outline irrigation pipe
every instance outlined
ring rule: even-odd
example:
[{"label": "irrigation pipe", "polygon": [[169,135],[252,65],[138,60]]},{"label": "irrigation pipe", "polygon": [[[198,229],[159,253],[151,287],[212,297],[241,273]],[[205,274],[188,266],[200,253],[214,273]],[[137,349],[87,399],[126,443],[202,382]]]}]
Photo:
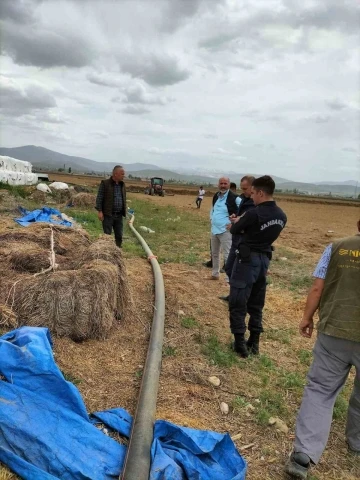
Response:
[{"label": "irrigation pipe", "polygon": [[130,439],[124,465],[123,471],[121,475],[121,480],[149,480],[150,466],[151,461],[150,452],[153,439],[153,430],[155,418],[157,397],[161,367],[163,339],[164,335],[165,303],[165,292],[163,278],[161,270],[156,258],[143,238],[133,226],[134,219],[134,215],[132,215],[128,225],[139,241],[146,253],[148,259],[152,266],[155,283],[155,301],[154,312],[147,356],[143,372],[142,379],[136,412],[134,417]]}]

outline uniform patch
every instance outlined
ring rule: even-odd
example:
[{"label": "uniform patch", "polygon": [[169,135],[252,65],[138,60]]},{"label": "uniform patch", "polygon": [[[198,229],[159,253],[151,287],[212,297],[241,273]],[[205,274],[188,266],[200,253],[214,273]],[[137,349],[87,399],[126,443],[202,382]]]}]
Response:
[{"label": "uniform patch", "polygon": [[280,225],[282,229],[283,227],[284,229],[284,221],[280,219],[274,219],[267,222],[262,225],[261,225],[260,229],[261,231],[271,226],[276,225]]}]

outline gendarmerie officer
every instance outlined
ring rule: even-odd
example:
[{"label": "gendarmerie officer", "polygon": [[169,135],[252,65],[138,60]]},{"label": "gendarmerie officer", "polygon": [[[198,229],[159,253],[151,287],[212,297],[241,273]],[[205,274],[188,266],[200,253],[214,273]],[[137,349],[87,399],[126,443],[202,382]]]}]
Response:
[{"label": "gendarmerie officer", "polygon": [[[254,202],[251,197],[251,190],[252,184],[255,179],[255,177],[248,175],[242,177],[240,183],[240,188],[242,193],[239,197],[241,201],[237,214],[232,217],[240,217],[244,213],[250,209],[255,208]],[[226,274],[230,278],[236,255],[237,246],[241,240],[241,235],[232,235],[232,242],[229,254],[226,262],[225,269]],[[229,301],[229,295],[225,296],[220,296],[219,298],[225,301]]]},{"label": "gendarmerie officer", "polygon": [[[229,232],[234,235],[241,235],[241,240],[237,248],[237,256],[232,269],[230,280],[230,295],[229,299],[230,327],[235,338],[234,349],[241,356],[245,358],[250,354],[259,354],[259,338],[262,331],[262,311],[265,303],[266,283],[266,275],[272,255],[272,244],[278,237],[285,226],[287,219],[286,215],[276,204],[272,196],[275,189],[275,181],[269,176],[263,176],[254,180],[252,185],[251,196],[256,207],[250,210],[233,220],[233,224]],[[245,317],[248,312],[250,316],[248,327],[250,334],[249,339],[245,343],[245,334],[246,330]]]}]

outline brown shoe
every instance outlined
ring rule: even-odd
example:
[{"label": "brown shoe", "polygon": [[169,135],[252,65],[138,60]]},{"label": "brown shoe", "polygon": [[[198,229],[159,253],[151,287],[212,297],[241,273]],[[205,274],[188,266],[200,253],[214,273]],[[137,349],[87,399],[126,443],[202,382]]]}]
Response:
[{"label": "brown shoe", "polygon": [[219,276],[213,276],[213,275],[209,278],[212,280],[219,280]]}]

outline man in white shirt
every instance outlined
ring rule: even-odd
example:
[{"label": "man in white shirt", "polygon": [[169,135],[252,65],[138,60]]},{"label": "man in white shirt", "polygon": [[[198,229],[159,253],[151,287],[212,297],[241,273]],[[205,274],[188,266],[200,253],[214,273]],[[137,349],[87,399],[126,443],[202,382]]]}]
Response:
[{"label": "man in white shirt", "polygon": [[205,191],[202,186],[199,187],[198,195],[196,201],[197,208],[199,208],[200,210],[201,203],[203,199],[206,192]]}]

